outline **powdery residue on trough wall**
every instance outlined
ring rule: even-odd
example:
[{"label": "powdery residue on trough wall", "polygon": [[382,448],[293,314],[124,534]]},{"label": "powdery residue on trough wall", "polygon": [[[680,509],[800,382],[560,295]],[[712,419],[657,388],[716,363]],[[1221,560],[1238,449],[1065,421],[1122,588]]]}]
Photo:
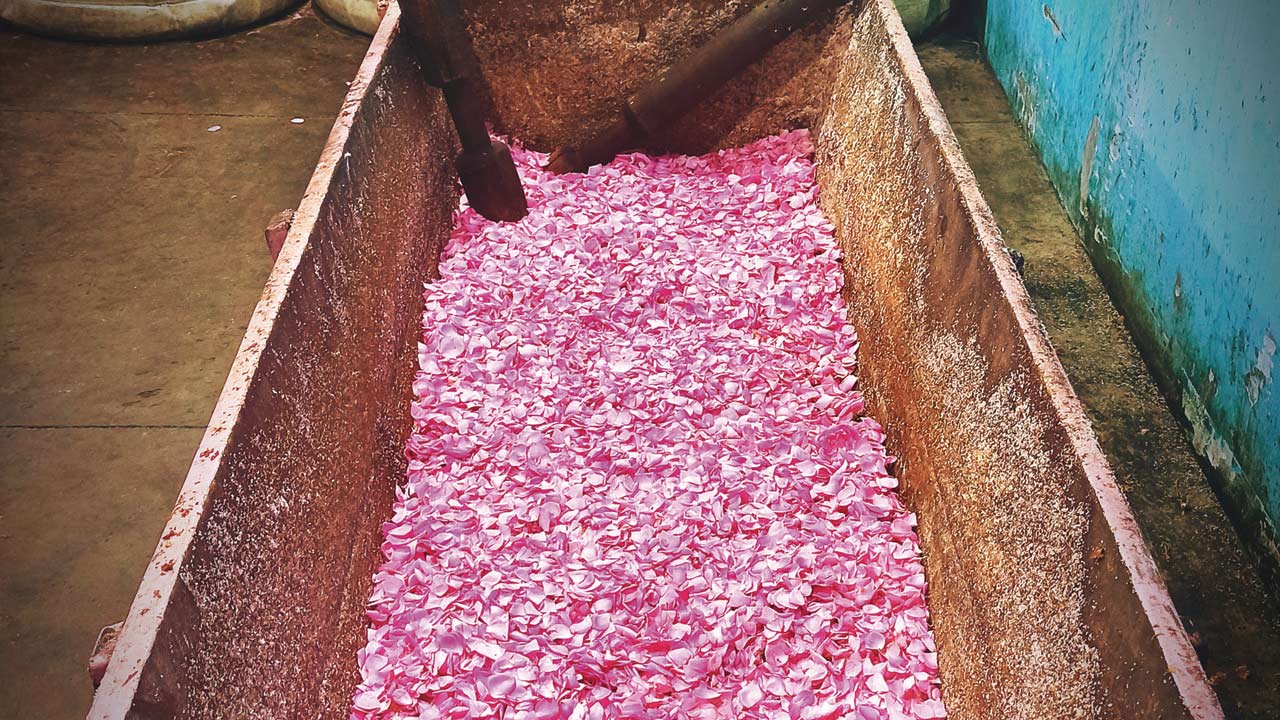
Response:
[{"label": "powdery residue on trough wall", "polygon": [[[897,20],[885,1],[856,17],[851,50],[843,54],[829,110],[818,131],[819,172],[824,209],[836,224],[845,254],[851,314],[866,350],[860,369],[872,411],[884,418],[892,445],[899,448],[905,498],[920,515],[945,698],[954,717],[1004,719],[1222,716],[1070,387],[1036,321],[987,210]],[[857,303],[859,296],[878,297],[879,302]]]},{"label": "powdery residue on trough wall", "polygon": [[[249,391],[253,410],[241,418],[235,443],[228,445],[216,493],[220,496],[182,573],[198,610],[199,650],[187,659],[183,717],[289,716],[301,697],[328,708],[345,699],[355,673],[346,661],[358,641],[364,590],[376,553],[369,542],[392,499],[391,479],[404,467],[400,441],[410,424],[402,409],[409,392],[420,283],[431,274],[447,226],[453,182],[447,170],[454,143],[441,117],[438,96],[421,90],[416,78],[395,79],[412,67],[392,61],[373,82],[382,102],[368,106],[352,126],[354,152],[337,159],[333,182],[318,210],[321,220],[298,261],[257,374]],[[392,163],[393,171],[365,177],[352,170],[384,163],[386,154],[419,156],[419,161]],[[430,123],[397,123],[385,121],[405,111]]]},{"label": "powdery residue on trough wall", "polygon": [[[330,708],[345,700],[354,674],[344,659],[354,649],[368,573],[377,555],[368,543],[392,498],[391,480],[404,466],[400,442],[410,424],[402,409],[409,392],[420,283],[429,277],[444,238],[454,183],[446,168],[454,147],[436,95],[423,92],[416,78],[394,79],[412,67],[392,61],[374,81],[382,102],[371,106],[353,123],[353,153],[339,159],[319,214],[323,219],[300,257],[272,332],[275,341],[264,354],[249,392],[257,397],[227,452],[215,505],[183,574],[199,608],[200,650],[188,659],[184,717],[289,716],[301,695]],[[387,154],[419,156],[420,160],[393,164],[397,171],[362,177],[352,170],[381,164]],[[435,119],[424,123],[385,122],[405,110],[413,117]],[[387,279],[408,270],[405,282]],[[228,654],[241,660],[228,665]]]},{"label": "powdery residue on trough wall", "polygon": [[369,576],[377,562],[376,534],[404,465],[402,447],[411,420],[406,415],[420,306],[419,284],[431,274],[457,199],[450,163],[455,143],[439,95],[430,92],[402,51],[388,50],[395,29],[389,24],[376,39],[339,117],[254,316],[172,517],[134,601],[90,718],[196,718],[341,716],[358,676],[348,659],[360,644]]},{"label": "powdery residue on trough wall", "polygon": [[[872,53],[848,53],[819,142],[824,207],[837,225],[845,252],[850,310],[866,348],[861,366],[871,404],[890,421],[890,435],[901,445],[899,469],[908,500],[921,511],[921,536],[928,553],[935,628],[945,655],[942,665],[947,700],[955,716],[1035,720],[1044,717],[1098,718],[1098,657],[1086,635],[1083,615],[1086,508],[1070,495],[1070,458],[1050,456],[1042,423],[1026,401],[1030,378],[990,368],[975,346],[980,314],[936,293],[965,293],[962,282],[930,289],[931,264],[939,257],[981,273],[973,240],[967,258],[938,231],[949,222],[963,232],[966,218],[941,216],[938,199],[929,197],[921,153],[928,150],[910,116],[909,88],[895,71],[896,58],[887,46]],[[870,12],[855,25],[855,37],[874,31]],[[857,302],[860,297],[885,297],[881,303]]]},{"label": "powdery residue on trough wall", "polygon": [[[1082,503],[1063,492],[1072,484],[1068,470],[1045,447],[1045,427],[1026,401],[1026,378],[1008,378],[990,387],[990,368],[973,341],[965,343],[954,335],[944,334],[925,341],[919,381],[933,384],[926,412],[946,420],[947,432],[932,451],[945,460],[964,459],[964,464],[934,471],[936,514],[924,531],[930,544],[939,544],[938,560],[953,554],[955,545],[966,543],[965,558],[982,569],[968,576],[969,567],[942,565],[935,573],[948,575],[946,592],[955,594],[938,604],[949,609],[946,623],[954,627],[952,642],[975,644],[971,651],[1000,659],[994,683],[991,664],[967,662],[954,668],[970,675],[951,692],[956,696],[969,695],[968,703],[993,703],[994,716],[1011,720],[1043,717],[1034,708],[1059,708],[1056,718],[1081,720],[1099,717],[1099,655],[1088,639],[1084,622],[1087,512]],[[954,484],[945,485],[944,475],[953,475]],[[988,607],[967,607],[986,600]],[[993,685],[1000,689],[994,693],[984,688]]]}]

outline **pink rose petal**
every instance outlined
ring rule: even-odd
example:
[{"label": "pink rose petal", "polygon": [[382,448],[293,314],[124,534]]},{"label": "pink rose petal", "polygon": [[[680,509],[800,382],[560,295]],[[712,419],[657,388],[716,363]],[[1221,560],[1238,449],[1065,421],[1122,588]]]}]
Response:
[{"label": "pink rose petal", "polygon": [[930,720],[944,717],[914,518],[900,505],[881,427],[866,416],[853,372],[858,339],[844,319],[839,254],[832,228],[819,211],[808,132],[798,130],[701,157],[626,155],[584,174],[557,176],[541,171],[546,156],[512,147],[531,204],[528,218],[495,225],[462,204],[436,280],[426,288],[406,478],[383,529],[383,558],[369,597],[367,645],[358,653],[362,681],[352,699],[352,718],[526,717],[538,720],[642,717]]},{"label": "pink rose petal", "polygon": [[743,709],[750,709],[756,706],[763,698],[763,693],[760,687],[755,682],[751,682],[744,685],[737,694],[737,700]]}]

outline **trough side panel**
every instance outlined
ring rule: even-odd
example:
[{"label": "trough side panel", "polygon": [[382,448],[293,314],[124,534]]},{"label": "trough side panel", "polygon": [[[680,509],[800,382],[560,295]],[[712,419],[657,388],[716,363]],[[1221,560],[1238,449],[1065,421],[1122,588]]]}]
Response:
[{"label": "trough side panel", "polygon": [[350,137],[290,285],[245,402],[241,422],[227,448],[215,495],[184,575],[199,607],[199,642],[189,658],[185,718],[262,717],[287,718],[345,717],[356,681],[355,652],[364,643],[364,606],[378,554],[379,529],[405,471],[401,452],[409,427],[408,405],[421,310],[421,286],[433,271],[457,202],[451,169],[452,137],[438,93],[424,86],[414,66],[394,45],[354,121]]},{"label": "trough side panel", "polygon": [[[961,178],[947,152],[955,140],[936,131],[941,111],[914,63],[900,25],[888,3],[877,2],[855,20],[852,40],[835,79],[834,97],[817,135],[823,208],[834,223],[843,249],[849,310],[860,337],[860,373],[872,412],[885,423],[908,504],[918,512],[929,580],[931,613],[939,647],[944,697],[955,719],[1221,717],[1194,656],[1169,658],[1158,636],[1175,635],[1189,651],[1183,631],[1153,618],[1135,590],[1135,574],[1149,598],[1168,600],[1158,579],[1146,577],[1149,559],[1136,570],[1117,545],[1113,517],[1129,518],[1125,538],[1141,541],[1117,492],[1102,501],[1122,506],[1104,511],[1098,495],[1112,480],[1091,441],[1087,425],[1016,281],[986,207],[975,209],[976,186],[966,167]],[[1168,668],[1183,667],[1196,696],[1209,694],[1205,714],[1192,714]]]},{"label": "trough side panel", "polygon": [[418,66],[409,56],[407,45],[393,40],[388,53],[386,87],[397,89],[377,105],[380,115],[369,122],[373,149],[361,160],[351,157],[352,173],[363,175],[368,186],[356,208],[364,219],[348,218],[349,228],[338,224],[322,229],[337,244],[368,233],[374,243],[388,251],[382,262],[368,265],[363,282],[382,290],[376,300],[383,305],[377,331],[390,364],[368,398],[375,409],[368,453],[372,463],[369,473],[370,492],[365,492],[352,534],[353,542],[343,600],[325,671],[319,716],[338,720],[349,716],[351,699],[358,677],[354,653],[365,643],[368,620],[365,613],[374,570],[380,562],[381,525],[390,514],[395,486],[403,482],[406,470],[404,447],[411,430],[412,383],[418,369],[417,348],[421,338],[423,284],[437,278],[439,259],[451,229],[453,213],[458,206],[459,192],[452,160],[457,150],[456,139],[438,91],[429,87],[422,98]]},{"label": "trough side panel", "polygon": [[457,144],[439,93],[425,85],[415,65],[394,41],[397,11],[392,7],[353,83],[257,308],[176,506],[130,611],[90,715],[95,720],[134,718],[345,718],[357,679],[355,655],[365,638],[365,603],[379,554],[379,528],[405,471],[402,450],[411,422],[408,410],[420,324],[423,281],[433,278],[459,197],[451,161]]}]

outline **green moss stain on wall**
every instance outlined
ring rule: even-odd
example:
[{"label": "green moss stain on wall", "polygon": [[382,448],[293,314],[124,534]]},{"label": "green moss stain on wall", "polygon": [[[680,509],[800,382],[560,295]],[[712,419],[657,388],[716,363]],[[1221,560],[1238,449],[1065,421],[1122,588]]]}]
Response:
[{"label": "green moss stain on wall", "polygon": [[1280,398],[1273,369],[1280,326],[1280,46],[1280,3],[1258,0],[1229,3],[1189,0],[1138,0],[1131,2],[988,0],[986,42],[990,62],[1031,139],[1087,249],[1163,386],[1188,421],[1193,444],[1219,476],[1221,492],[1256,548],[1280,565]]}]

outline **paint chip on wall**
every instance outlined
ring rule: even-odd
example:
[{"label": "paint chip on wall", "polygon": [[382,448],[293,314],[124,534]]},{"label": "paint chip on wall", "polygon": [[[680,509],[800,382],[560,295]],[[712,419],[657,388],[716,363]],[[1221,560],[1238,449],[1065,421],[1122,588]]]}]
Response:
[{"label": "paint chip on wall", "polygon": [[1078,207],[1081,217],[1087,219],[1089,216],[1088,203],[1090,179],[1100,126],[1100,118],[1095,115],[1090,126],[1086,139],[1083,155],[1080,176],[1080,187]]},{"label": "paint chip on wall", "polygon": [[1049,21],[1052,26],[1055,36],[1061,39],[1065,39],[1065,36],[1056,18],[1048,4],[1044,4],[1042,7],[1042,11],[1045,18]]},{"label": "paint chip on wall", "polygon": [[1277,347],[1273,335],[1268,331],[1258,352],[1254,366],[1245,377],[1245,387],[1251,406],[1256,405],[1264,385],[1271,380],[1275,354]]}]

